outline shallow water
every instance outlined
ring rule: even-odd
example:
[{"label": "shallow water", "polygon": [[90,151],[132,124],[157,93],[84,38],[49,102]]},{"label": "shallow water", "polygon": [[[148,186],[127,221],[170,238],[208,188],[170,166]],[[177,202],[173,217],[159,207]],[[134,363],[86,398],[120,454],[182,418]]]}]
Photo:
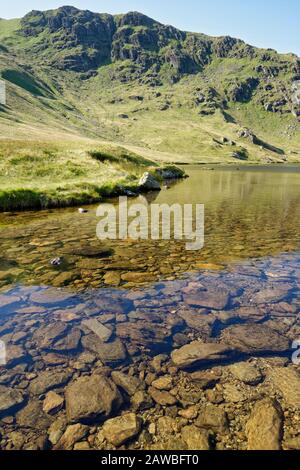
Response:
[{"label": "shallow water", "polygon": [[[96,207],[90,207],[88,214],[79,214],[77,209],[9,214],[0,214],[0,340],[6,345],[6,365],[0,368],[0,423],[5,431],[0,448],[16,448],[9,433],[19,431],[28,433],[21,448],[27,448],[49,432],[50,425],[58,416],[65,420],[64,407],[46,418],[41,409],[46,393],[54,388],[63,397],[66,385],[79,377],[97,373],[109,378],[112,370],[119,370],[138,380],[155,402],[144,410],[135,407],[121,387],[125,403],[123,409],[139,412],[145,423],[151,424],[164,414],[172,416],[191,405],[206,406],[208,399],[201,387],[190,382],[191,372],[218,368],[223,396],[219,406],[234,414],[238,412],[246,417],[257,389],[238,383],[238,392],[245,395],[244,399],[234,401],[226,387],[237,386],[228,370],[228,365],[251,360],[267,378],[274,359],[294,370],[291,359],[293,342],[300,337],[300,267],[299,241],[300,237],[300,168],[218,168],[211,170],[199,167],[189,167],[190,178],[172,185],[170,189],[147,195],[148,202],[205,204],[205,248],[197,252],[187,252],[183,242],[152,241],[135,242],[131,240],[100,242],[96,237]],[[192,360],[183,353],[177,360],[170,354],[196,340],[208,344],[226,345],[226,354],[201,354]],[[222,448],[246,448],[246,437],[236,438],[241,425],[233,423],[230,438],[217,435]],[[165,375],[172,376],[171,398],[159,397],[151,385],[154,379]],[[283,406],[287,406],[280,391],[273,389],[268,380],[261,379],[261,395],[278,394]],[[141,441],[138,448],[152,448],[162,437],[154,435],[146,444]],[[285,425],[291,436],[297,436],[299,431],[292,421],[287,420]],[[8,389],[19,392],[19,400],[13,396],[1,401],[1,394]],[[64,261],[60,267],[50,266],[50,260],[58,255]],[[93,448],[111,448],[107,442],[98,445],[91,437],[89,445]],[[48,375],[67,372],[68,377],[63,381]],[[156,368],[151,362],[154,356],[164,353]],[[101,432],[101,420],[87,421],[89,425],[96,425]]]}]

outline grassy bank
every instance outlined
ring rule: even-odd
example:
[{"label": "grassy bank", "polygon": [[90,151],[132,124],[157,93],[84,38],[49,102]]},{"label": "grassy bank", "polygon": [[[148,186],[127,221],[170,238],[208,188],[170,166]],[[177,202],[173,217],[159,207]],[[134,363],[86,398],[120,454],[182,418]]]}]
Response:
[{"label": "grassy bank", "polygon": [[51,207],[62,207],[93,203],[137,188],[138,180],[143,173],[155,165],[152,161],[142,157],[119,146],[100,145],[75,142],[64,142],[57,144],[46,142],[15,141],[1,140],[0,145],[0,211],[50,208]]}]

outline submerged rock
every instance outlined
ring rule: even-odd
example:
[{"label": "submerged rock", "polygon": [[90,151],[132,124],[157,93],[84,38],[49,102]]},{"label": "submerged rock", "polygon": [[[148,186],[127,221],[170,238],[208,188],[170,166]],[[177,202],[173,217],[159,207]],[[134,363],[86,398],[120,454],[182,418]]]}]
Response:
[{"label": "submerged rock", "polygon": [[246,432],[248,439],[248,450],[281,450],[281,442],[283,434],[283,413],[281,407],[277,401],[266,399],[256,403],[246,427]]},{"label": "submerged rock", "polygon": [[85,320],[81,323],[98,336],[101,341],[106,342],[110,339],[112,335],[112,331],[97,320],[95,319],[88,319],[90,320]]},{"label": "submerged rock", "polygon": [[4,414],[6,414],[14,409],[14,408],[19,406],[23,404],[25,400],[25,396],[23,392],[7,387],[3,386],[0,386],[0,416]]},{"label": "submerged rock", "polygon": [[68,386],[65,393],[67,417],[69,423],[86,422],[90,422],[95,420],[108,418],[111,414],[119,409],[123,401],[122,397],[115,384],[107,378],[96,375],[88,377],[82,377]]},{"label": "submerged rock", "polygon": [[245,353],[264,352],[285,352],[289,350],[290,343],[288,339],[278,333],[274,330],[262,324],[247,324],[245,325],[237,325],[227,328],[221,335],[222,340],[235,349]]},{"label": "submerged rock", "polygon": [[283,397],[287,404],[293,408],[300,409],[300,376],[299,372],[292,368],[280,367],[274,367],[268,372],[268,376],[276,389],[281,393]]},{"label": "submerged rock", "polygon": [[142,422],[141,418],[137,417],[135,413],[129,413],[122,416],[111,419],[106,421],[103,426],[103,433],[106,440],[110,443],[117,447],[121,446],[124,443],[138,435],[141,430]]},{"label": "submerged rock", "polygon": [[70,380],[72,376],[72,372],[66,370],[60,371],[54,370],[44,371],[39,373],[38,377],[31,382],[29,386],[29,390],[31,394],[36,395],[41,395],[53,389],[66,385],[69,380]]},{"label": "submerged rock", "polygon": [[232,352],[232,348],[225,344],[211,343],[202,343],[195,341],[179,349],[174,351],[171,355],[172,360],[175,365],[181,368],[187,368],[202,362],[211,362],[223,360],[229,357]]},{"label": "submerged rock", "polygon": [[256,385],[261,382],[263,377],[260,371],[253,365],[249,363],[245,362],[240,362],[242,363],[237,363],[231,366],[230,367],[230,372],[239,380],[249,385]]},{"label": "submerged rock", "polygon": [[138,390],[142,388],[142,384],[140,380],[139,379],[132,376],[130,376],[118,371],[114,371],[111,375],[113,380],[115,384],[126,392],[129,396],[133,396]]},{"label": "submerged rock", "polygon": [[104,364],[111,365],[117,365],[125,361],[127,357],[127,351],[123,343],[118,339],[117,339],[112,342],[108,343],[104,343],[100,341],[98,337],[94,334],[90,334],[82,338],[82,344],[84,348],[97,355]]}]

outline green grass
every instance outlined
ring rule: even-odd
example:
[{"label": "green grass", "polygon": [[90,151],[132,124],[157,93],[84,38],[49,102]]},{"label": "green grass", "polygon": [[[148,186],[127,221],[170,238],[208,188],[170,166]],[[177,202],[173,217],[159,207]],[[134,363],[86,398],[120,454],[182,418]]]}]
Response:
[{"label": "green grass", "polygon": [[[0,210],[4,211],[11,210],[38,209],[52,207],[60,207],[91,203],[120,194],[126,189],[136,189],[138,180],[147,167],[153,166],[152,162],[117,146],[98,145],[92,149],[85,143],[65,143],[57,144],[46,142],[8,141],[0,141]],[[106,156],[105,162],[94,158],[95,154],[101,154]],[[128,169],[128,160],[131,165]],[[123,161],[122,156],[126,156]]]}]

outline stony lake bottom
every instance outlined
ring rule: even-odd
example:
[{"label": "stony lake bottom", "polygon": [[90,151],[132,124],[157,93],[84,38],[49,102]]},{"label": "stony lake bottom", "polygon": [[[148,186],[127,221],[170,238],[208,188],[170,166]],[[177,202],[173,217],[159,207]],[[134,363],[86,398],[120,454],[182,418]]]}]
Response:
[{"label": "stony lake bottom", "polygon": [[[96,237],[96,207],[89,207],[87,214],[79,214],[77,208],[21,213],[0,214],[0,340],[5,347],[5,365],[0,366],[0,450],[51,449],[83,450],[132,449],[191,450],[300,449],[300,370],[296,341],[300,339],[300,248],[300,166],[227,168],[187,167],[189,177],[160,192],[143,196],[151,203],[205,204],[205,246],[201,251],[187,252],[183,241],[99,241]],[[60,256],[62,264],[52,267],[50,260]]]}]

